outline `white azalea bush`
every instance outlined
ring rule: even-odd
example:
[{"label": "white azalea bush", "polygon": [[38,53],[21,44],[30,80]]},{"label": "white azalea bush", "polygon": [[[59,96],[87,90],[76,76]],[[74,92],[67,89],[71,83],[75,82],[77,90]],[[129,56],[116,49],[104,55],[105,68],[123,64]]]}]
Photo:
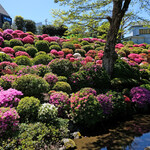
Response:
[{"label": "white azalea bush", "polygon": [[40,121],[48,123],[55,120],[56,119],[58,114],[58,111],[57,106],[56,108],[53,104],[45,103],[44,104],[43,103],[39,109],[38,114],[38,118]]}]

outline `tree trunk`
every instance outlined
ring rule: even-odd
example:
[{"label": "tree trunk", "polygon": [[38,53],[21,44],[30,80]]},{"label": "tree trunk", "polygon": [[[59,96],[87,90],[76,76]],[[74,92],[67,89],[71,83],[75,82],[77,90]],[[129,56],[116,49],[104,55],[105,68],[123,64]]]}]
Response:
[{"label": "tree trunk", "polygon": [[117,58],[117,53],[115,52],[115,48],[116,40],[119,29],[122,19],[125,14],[125,12],[126,12],[131,1],[132,0],[113,0],[113,7],[112,18],[108,17],[108,19],[110,23],[109,31],[108,31],[106,44],[105,46],[103,60],[103,66],[109,75],[111,76],[113,71],[114,65]]}]

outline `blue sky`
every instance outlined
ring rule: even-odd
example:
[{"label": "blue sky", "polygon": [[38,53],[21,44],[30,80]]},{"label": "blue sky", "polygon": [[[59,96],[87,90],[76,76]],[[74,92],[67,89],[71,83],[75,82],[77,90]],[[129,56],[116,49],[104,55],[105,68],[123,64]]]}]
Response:
[{"label": "blue sky", "polygon": [[0,0],[0,3],[3,7],[8,13],[12,18],[13,21],[16,15],[17,16],[21,16],[25,19],[29,19],[35,21],[36,23],[39,22],[43,22],[41,23],[45,24],[45,19],[47,19],[49,23],[50,22],[54,19],[53,18],[51,14],[50,15],[51,9],[56,9],[54,8],[60,9],[64,9],[64,7],[59,6],[59,4],[54,3],[54,0]]}]

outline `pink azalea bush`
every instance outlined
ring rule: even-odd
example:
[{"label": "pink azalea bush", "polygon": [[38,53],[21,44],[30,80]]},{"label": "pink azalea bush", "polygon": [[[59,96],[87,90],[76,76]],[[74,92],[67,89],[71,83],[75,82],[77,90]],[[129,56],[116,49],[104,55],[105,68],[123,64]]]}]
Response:
[{"label": "pink azalea bush", "polygon": [[18,119],[20,118],[17,112],[14,108],[12,108],[6,107],[8,108],[1,107],[0,110],[0,136],[6,138],[8,135],[8,137],[13,135],[11,134],[16,131],[18,128],[19,123]]},{"label": "pink azalea bush", "polygon": [[58,115],[62,117],[63,117],[68,113],[66,112],[70,109],[69,108],[70,103],[68,94],[64,92],[55,92],[50,95],[49,103],[55,105],[58,109]]},{"label": "pink azalea bush", "polygon": [[48,74],[45,74],[44,78],[49,84],[51,88],[58,80],[58,79],[57,75],[56,75],[52,73],[47,73]]},{"label": "pink azalea bush", "polygon": [[6,47],[1,50],[5,53],[15,54],[14,53],[16,52],[12,49],[14,48],[8,47]]},{"label": "pink azalea bush", "polygon": [[15,53],[16,58],[18,56],[25,56],[30,57],[28,53],[23,51],[19,51]]},{"label": "pink azalea bush", "polygon": [[0,107],[15,107],[19,104],[18,103],[20,100],[19,96],[21,96],[24,94],[22,92],[15,89],[11,89],[11,88],[7,90],[4,90],[0,91]]}]

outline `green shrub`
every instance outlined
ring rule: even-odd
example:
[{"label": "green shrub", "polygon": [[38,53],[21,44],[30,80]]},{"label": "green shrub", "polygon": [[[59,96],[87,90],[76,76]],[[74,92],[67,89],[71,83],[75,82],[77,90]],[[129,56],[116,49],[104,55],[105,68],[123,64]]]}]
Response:
[{"label": "green shrub", "polygon": [[73,44],[69,42],[64,42],[62,45],[63,50],[65,48],[73,49],[71,50],[75,51],[75,47],[74,44]]},{"label": "green shrub", "polygon": [[26,48],[26,52],[33,58],[38,51],[35,47],[30,47],[30,46]]},{"label": "green shrub", "polygon": [[81,49],[84,49],[87,53],[90,49],[91,50],[95,49],[90,45],[85,45],[81,47],[83,48]]},{"label": "green shrub", "polygon": [[43,93],[45,93],[49,91],[49,85],[43,78],[36,75],[26,74],[28,75],[23,75],[19,77],[13,82],[12,87],[20,91],[23,91],[21,92],[25,95],[23,96],[33,96],[37,98],[41,98],[42,100]]},{"label": "green shrub", "polygon": [[74,73],[73,73],[69,79],[69,83],[70,83],[73,90],[74,91],[80,90],[80,89],[85,87],[89,87],[101,90],[108,89],[110,88],[110,79],[107,73],[103,68],[98,65],[96,65],[93,63],[87,63],[85,66],[81,67],[79,71]]},{"label": "green shrub", "polygon": [[59,81],[57,82],[56,83],[53,87],[53,90],[66,92],[66,93],[70,94],[72,90],[70,84],[66,83],[68,82]]},{"label": "green shrub", "polygon": [[44,40],[40,41],[38,41],[35,43],[35,47],[36,47],[38,51],[45,51],[47,54],[49,51],[49,42]]},{"label": "green shrub", "polygon": [[46,52],[42,51],[40,51],[36,53],[35,56],[42,55],[46,54]]},{"label": "green shrub", "polygon": [[58,76],[58,81],[68,82],[67,81],[67,77],[63,76]]},{"label": "green shrub", "polygon": [[12,47],[16,46],[23,46],[23,44],[21,40],[15,39],[11,39],[10,42],[10,47],[14,48]]},{"label": "green shrub", "polygon": [[73,68],[73,66],[71,62],[67,59],[56,59],[54,60],[49,63],[49,67],[51,68],[53,73],[58,75],[59,76],[66,76],[67,77],[71,75]]},{"label": "green shrub", "polygon": [[7,61],[12,62],[12,58],[8,55],[4,53],[0,53],[0,62]]},{"label": "green shrub", "polygon": [[11,75],[7,74],[3,76],[1,76],[0,81],[0,86],[3,87],[4,90],[6,90],[12,87],[12,83],[15,79],[16,78],[18,77],[15,75]]},{"label": "green shrub", "polygon": [[125,88],[131,89],[132,87],[139,86],[140,83],[136,80],[131,78],[115,78],[111,80],[111,84],[112,88],[120,91]]},{"label": "green shrub", "polygon": [[22,46],[14,46],[13,48],[15,52],[22,51],[26,51],[26,49]]},{"label": "green shrub", "polygon": [[75,53],[77,53],[81,54],[82,57],[85,57],[86,51],[83,49],[77,49],[76,48]]},{"label": "green shrub", "polygon": [[47,65],[53,58],[51,56],[44,54],[43,55],[39,55],[33,58],[33,64],[35,65],[42,64]]},{"label": "green shrub", "polygon": [[148,50],[146,49],[144,49],[140,52],[148,54]]},{"label": "green shrub", "polygon": [[54,49],[58,51],[61,51],[61,47],[58,45],[51,45],[49,49],[51,50]]},{"label": "green shrub", "polygon": [[4,40],[3,43],[3,47],[10,47],[10,41],[6,40]]},{"label": "green shrub", "polygon": [[32,65],[31,60],[31,59],[26,56],[18,56],[15,58],[15,62],[18,66],[19,65],[31,66]]},{"label": "green shrub", "polygon": [[126,53],[124,51],[120,50],[116,53],[121,57],[126,57]]},{"label": "green shrub", "polygon": [[87,41],[82,41],[81,44],[81,46],[87,45],[91,44]]},{"label": "green shrub", "polygon": [[19,113],[21,122],[27,122],[25,121],[29,122],[28,121],[30,122],[35,121],[37,120],[38,112],[40,105],[40,100],[34,97],[26,97],[22,98],[19,102],[19,103],[17,107],[17,112]]},{"label": "green shrub", "polygon": [[127,41],[127,45],[128,44],[134,45],[134,42],[132,41]]},{"label": "green shrub", "polygon": [[20,150],[24,149],[29,150],[36,150],[45,149],[45,147],[49,147],[47,148],[51,149],[51,145],[55,144],[60,140],[61,134],[59,130],[52,126],[44,124],[45,123],[36,122],[38,123],[24,123],[20,124],[19,129],[20,129],[19,132],[18,136],[11,139],[10,138],[6,141],[1,142],[0,146],[1,145],[2,145],[0,148],[2,147],[2,150],[4,149],[7,150],[9,149],[14,150],[14,149],[19,150],[20,148]]},{"label": "green shrub", "polygon": [[29,43],[25,44],[24,43],[24,48],[30,47],[34,47],[35,46]]},{"label": "green shrub", "polygon": [[115,64],[114,66],[113,75],[112,73],[112,78],[123,78],[127,79],[128,78],[132,78],[138,80],[140,79],[140,75],[139,70],[134,68],[126,63],[125,61],[118,59]]},{"label": "green shrub", "polygon": [[99,50],[97,51],[101,50],[104,50],[104,47],[100,46],[102,47],[98,47],[94,50]]},{"label": "green shrub", "polygon": [[60,45],[56,42],[50,42],[49,44],[50,46],[53,45]]},{"label": "green shrub", "polygon": [[45,103],[41,105],[38,112],[38,119],[42,122],[48,123],[52,123],[52,120],[53,122],[56,118],[58,114],[58,110],[53,104]]}]

